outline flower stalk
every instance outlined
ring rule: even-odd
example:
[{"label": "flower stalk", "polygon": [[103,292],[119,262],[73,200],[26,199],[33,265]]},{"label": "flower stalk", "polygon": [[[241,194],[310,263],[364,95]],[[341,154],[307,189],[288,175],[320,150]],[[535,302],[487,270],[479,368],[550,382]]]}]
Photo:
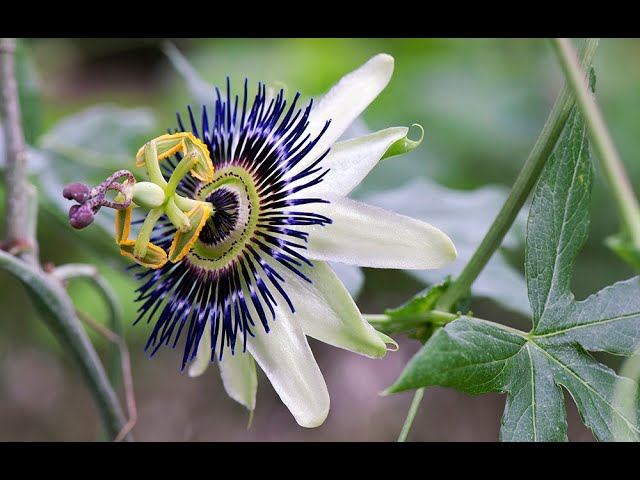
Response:
[{"label": "flower stalk", "polygon": [[397,442],[405,442],[411,430],[414,420],[423,397],[425,388],[420,388],[416,390],[406,418],[399,436]]},{"label": "flower stalk", "polygon": [[416,328],[427,325],[432,325],[440,327],[460,317],[459,314],[436,310],[431,310],[413,315],[400,317],[400,318],[382,314],[365,314],[364,317],[376,330],[385,334],[390,335],[407,332]]},{"label": "flower stalk", "polygon": [[[124,314],[116,293],[95,266],[86,264],[66,264],[55,268],[52,273],[55,277],[62,281],[66,281],[79,278],[88,280],[95,288],[102,297],[108,308],[109,314],[109,328],[111,332],[121,338],[124,338],[123,318]],[[109,369],[109,375],[111,383],[114,389],[118,389],[121,382],[121,355],[120,346],[114,342],[111,353],[111,359]]]}]

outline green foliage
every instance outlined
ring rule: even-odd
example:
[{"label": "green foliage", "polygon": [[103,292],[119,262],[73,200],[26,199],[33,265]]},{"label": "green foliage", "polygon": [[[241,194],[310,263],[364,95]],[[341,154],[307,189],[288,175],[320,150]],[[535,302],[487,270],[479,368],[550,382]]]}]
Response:
[{"label": "green foliage", "polygon": [[22,41],[16,41],[15,64],[16,76],[22,120],[23,132],[27,143],[32,144],[36,141],[42,130],[42,102],[40,88],[40,80],[30,55],[28,46]]},{"label": "green foliage", "polygon": [[[455,244],[458,254],[457,260],[445,268],[434,270],[412,270],[407,272],[412,276],[427,284],[437,284],[446,275],[457,276],[474,253],[506,198],[507,190],[499,186],[487,186],[471,191],[462,191],[451,189],[425,179],[415,179],[400,187],[364,195],[364,201],[431,223],[448,234]],[[521,272],[509,264],[505,255],[505,250],[500,249],[491,259],[472,287],[472,296],[489,298],[508,309],[529,317],[530,311],[526,296],[526,285]],[[512,228],[505,238],[503,248],[513,250],[517,249],[523,244],[524,236],[525,216],[523,212],[517,218]]]},{"label": "green foliage", "polygon": [[[137,149],[151,136],[157,133],[157,127],[150,110],[142,108],[125,108],[109,105],[97,105],[59,119],[46,132],[42,132],[41,87],[28,47],[23,41],[18,41],[16,51],[16,72],[19,90],[25,138],[28,144],[27,170],[31,180],[38,188],[39,207],[53,215],[58,221],[57,225],[70,231],[67,213],[71,203],[60,195],[65,184],[78,181],[91,185],[97,184],[115,170],[132,167]],[[116,288],[126,310],[127,324],[136,317],[133,301],[136,282],[118,266],[119,256],[99,256],[106,249],[115,254],[113,239],[114,211],[104,208],[97,217],[95,223],[103,229],[90,229],[82,233],[80,247],[74,254],[77,261],[93,261]],[[73,284],[68,291],[79,310],[91,313],[98,318],[102,318],[103,305],[97,304],[90,286],[82,284]],[[71,242],[79,240],[76,232],[61,241],[60,232],[55,237],[50,230],[44,231],[41,219],[40,233],[49,236],[41,241],[43,250],[48,247],[47,243]],[[4,137],[0,134],[0,170],[4,168],[5,159]],[[89,336],[97,341],[104,341],[91,330]],[[145,333],[142,329],[135,329],[134,336],[141,336]]]},{"label": "green foliage", "polygon": [[[594,360],[586,350],[628,355],[638,347],[639,278],[617,283],[578,303],[568,289],[572,278],[575,292],[592,291],[619,276],[620,265],[598,249],[599,241],[588,245],[575,272],[573,263],[588,233],[591,171],[587,158],[575,159],[579,173],[569,180],[569,160],[555,158],[555,169],[548,166],[538,188],[529,226],[526,285],[520,270],[509,264],[503,249],[518,250],[524,242],[524,220],[520,219],[472,287],[474,297],[486,297],[527,317],[534,308],[534,328],[527,334],[498,324],[469,317],[458,318],[444,327],[428,314],[449,283],[437,284],[445,275],[457,275],[480,242],[506,196],[506,189],[492,186],[466,192],[450,189],[425,179],[432,176],[453,186],[469,188],[488,182],[510,182],[546,110],[549,92],[555,89],[541,65],[547,50],[542,40],[507,42],[492,41],[360,40],[275,39],[258,42],[216,39],[193,42],[189,54],[207,79],[222,86],[227,73],[237,89],[245,74],[250,81],[282,79],[303,92],[320,93],[359,59],[384,50],[398,58],[393,84],[355,125],[358,129],[416,120],[426,127],[427,140],[418,151],[378,165],[355,195],[382,206],[428,221],[449,234],[458,248],[459,259],[445,270],[407,272],[433,287],[422,292],[401,307],[386,310],[385,331],[408,332],[423,342],[434,334],[394,388],[414,388],[418,385],[447,385],[469,393],[508,392],[501,436],[502,440],[566,440],[563,387],[572,395],[583,417],[599,439],[637,439],[637,420],[618,406],[613,390],[635,391],[635,385]],[[44,136],[38,79],[24,42],[18,42],[16,65],[25,134],[29,147],[29,172],[40,191],[40,203],[61,222],[39,222],[43,250],[60,249],[59,257],[98,263],[116,289],[127,311],[126,320],[135,318],[133,299],[136,282],[120,270],[119,256],[98,254],[106,245],[113,254],[111,211],[103,209],[96,222],[105,229],[71,233],[65,218],[69,203],[59,195],[63,185],[70,181],[98,182],[116,168],[130,168],[136,149],[157,131],[147,110],[97,107],[61,119],[55,116],[76,109],[80,95],[48,96],[47,115],[55,124]],[[633,158],[637,107],[640,103],[634,48],[627,40],[606,41],[598,62],[608,74],[599,80],[600,98],[624,158]],[[195,96],[195,110],[213,100],[212,88],[177,50],[168,45],[165,50]],[[613,219],[606,189],[595,189],[594,238],[599,239],[611,232]],[[78,309],[95,314],[101,305],[92,288],[82,282],[70,284],[69,291]],[[168,111],[184,108],[184,100],[172,86],[154,97],[138,93],[132,103],[153,102]],[[606,244],[627,263],[640,272],[640,254],[624,236],[609,236]],[[584,146],[573,117],[573,144],[565,138],[556,153],[560,158]],[[346,273],[353,282],[352,293],[364,283],[361,271],[352,266]],[[385,282],[367,286],[375,297],[390,290]],[[636,185],[640,162],[627,165]],[[129,338],[147,335],[144,328],[131,329]],[[4,299],[12,299],[13,287],[7,283]],[[27,287],[41,288],[39,282],[25,279]],[[4,150],[0,134],[0,170]],[[411,177],[413,182],[389,191]],[[532,307],[524,295],[528,284]],[[96,103],[96,96],[81,102]]]},{"label": "green foliage", "polygon": [[[588,235],[593,174],[584,123],[579,114],[574,111],[556,148],[544,169],[537,185],[529,215],[526,250],[526,277],[533,317],[533,330],[525,333],[494,323],[466,317],[453,321],[435,334],[410,362],[398,380],[388,391],[394,392],[434,385],[450,386],[467,393],[507,392],[507,399],[500,436],[503,441],[558,441],[567,439],[563,387],[571,394],[585,423],[599,440],[638,440],[640,431],[635,418],[629,418],[613,398],[616,384],[633,384],[632,380],[620,376],[594,359],[587,350],[630,356],[640,345],[640,277],[617,283],[582,301],[576,301],[570,289],[574,262]],[[637,395],[633,402],[638,405]]]},{"label": "green foliage", "polygon": [[609,236],[605,241],[606,245],[624,261],[631,266],[638,272],[640,273],[640,250],[637,249],[629,239],[628,236],[622,233]]},{"label": "green foliage", "polygon": [[436,303],[438,299],[447,288],[450,282],[448,278],[446,281],[420,292],[414,296],[409,301],[398,307],[385,310],[385,314],[392,318],[402,318],[414,316],[428,311],[434,309]]},{"label": "green foliage", "polygon": [[[106,105],[91,107],[80,112],[63,118],[42,135],[36,147],[30,149],[29,162],[29,171],[35,174],[33,180],[40,188],[41,206],[53,214],[66,224],[70,202],[62,197],[61,193],[64,186],[70,182],[77,181],[90,185],[98,184],[114,171],[123,168],[131,169],[138,149],[154,133],[155,122],[150,111],[142,108],[130,109]],[[114,214],[112,210],[104,209],[94,222],[112,235],[114,222]],[[47,175],[39,175],[42,171],[47,171]],[[97,237],[105,238],[103,232]]]},{"label": "green foliage", "polygon": [[150,111],[143,108],[130,109],[109,105],[97,105],[61,119],[44,135],[39,143],[40,148],[54,154],[65,157],[76,163],[96,168],[109,169],[131,168],[137,151],[148,139],[150,135],[157,133],[157,126]]},{"label": "green foliage", "polygon": [[428,317],[428,312],[434,308],[437,301],[449,286],[450,281],[448,277],[444,282],[433,286],[417,294],[405,303],[399,307],[385,310],[386,317],[381,325],[372,320],[372,325],[378,330],[388,334],[401,333],[406,333],[411,338],[416,339],[423,343],[426,342],[440,325],[435,319]]}]

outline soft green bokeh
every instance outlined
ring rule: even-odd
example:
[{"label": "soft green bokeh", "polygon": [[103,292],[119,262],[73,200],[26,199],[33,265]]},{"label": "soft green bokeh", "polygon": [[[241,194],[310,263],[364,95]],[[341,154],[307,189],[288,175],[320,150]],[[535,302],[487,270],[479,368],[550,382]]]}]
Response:
[{"label": "soft green bokeh", "polygon": [[[389,86],[364,113],[362,127],[373,131],[393,126],[420,123],[426,132],[420,148],[379,164],[353,195],[362,198],[424,177],[452,188],[471,189],[490,184],[510,186],[535,140],[562,82],[561,72],[545,39],[184,39],[175,42],[206,80],[224,89],[227,75],[238,92],[247,76],[250,87],[258,81],[286,84],[290,96],[299,89],[305,98],[322,94],[341,76],[382,51],[395,57],[396,70]],[[32,103],[24,113],[35,119],[29,134],[51,131],[64,118],[100,104],[135,110],[139,116],[127,118],[129,126],[144,123],[147,110],[153,120],[152,135],[159,135],[175,125],[175,111],[185,114],[190,92],[162,53],[163,41],[151,39],[35,39],[24,42],[31,54],[43,92],[42,104]],[[640,109],[640,39],[604,39],[596,55],[597,93],[602,110],[635,186],[640,185],[640,163],[636,159],[639,140],[637,114]],[[40,210],[39,234],[42,262],[88,262],[96,265],[116,289],[129,322],[136,318],[135,281],[123,270],[127,263],[119,254],[111,234],[97,227],[78,232],[70,228],[51,204]],[[572,290],[578,298],[632,275],[632,270],[603,245],[604,239],[617,231],[617,221],[601,177],[596,170],[591,233],[574,271]],[[38,320],[21,287],[4,273],[0,275],[0,302],[4,313],[0,328],[0,352],[14,352],[25,346],[57,350],[58,346]],[[404,302],[424,286],[401,272],[366,271],[365,289],[357,302],[363,311],[374,313]],[[42,136],[34,144],[57,151],[56,157],[33,174],[42,183],[62,176],[69,178],[99,157],[79,156]],[[78,308],[104,320],[108,314],[97,294],[80,281],[74,281],[69,288]],[[132,135],[130,143],[113,145],[111,161],[108,154],[98,158],[110,164],[99,164],[94,177],[122,166],[128,152],[132,163],[138,144],[147,137]],[[134,360],[148,368],[142,349],[150,329],[148,325],[125,326]],[[476,314],[509,323],[509,315],[486,301],[473,305]],[[513,268],[522,271],[524,256],[521,249],[506,251]],[[168,368],[178,369],[177,351],[160,354]],[[95,134],[101,148],[109,149],[108,135],[99,129]],[[103,224],[108,228],[112,217],[101,211]],[[93,336],[101,352],[106,350],[104,340]],[[393,414],[400,419],[407,410],[404,404]],[[386,379],[390,380],[402,369],[397,364]],[[309,433],[310,438],[327,438],[328,433]],[[0,217],[4,211],[4,199],[0,197]],[[80,138],[75,144],[86,145],[87,138]],[[395,438],[396,431],[380,438]],[[333,438],[348,438],[337,432]],[[326,354],[327,365],[334,354]]]}]

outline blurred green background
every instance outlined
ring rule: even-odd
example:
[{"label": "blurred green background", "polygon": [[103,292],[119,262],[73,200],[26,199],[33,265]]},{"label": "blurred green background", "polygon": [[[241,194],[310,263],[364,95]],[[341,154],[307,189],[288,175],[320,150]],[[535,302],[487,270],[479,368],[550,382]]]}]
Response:
[{"label": "blurred green background", "polygon": [[[371,360],[310,340],[331,394],[332,406],[328,419],[321,428],[306,430],[298,427],[263,375],[259,376],[258,402],[252,427],[247,430],[247,412],[224,394],[216,367],[194,380],[179,371],[180,352],[163,349],[150,361],[142,350],[150,329],[148,325],[129,326],[135,318],[134,284],[109,234],[97,227],[77,232],[68,227],[61,209],[69,207],[59,193],[66,182],[90,177],[97,182],[115,169],[126,167],[141,143],[175,125],[175,111],[186,112],[186,103],[193,103],[187,85],[162,52],[165,39],[25,39],[20,46],[19,65],[27,140],[41,151],[31,166],[32,180],[38,184],[42,197],[38,232],[43,263],[85,262],[95,264],[116,289],[124,307],[139,414],[134,434],[138,440],[395,440],[413,395],[378,396],[393,381],[420,344],[400,337],[401,350],[380,360]],[[366,111],[357,127],[374,131],[391,126],[422,124],[426,138],[419,149],[377,166],[353,196],[364,198],[392,188],[401,191],[409,180],[431,179],[446,187],[468,191],[488,184],[509,187],[534,143],[563,80],[547,41],[538,39],[177,39],[173,41],[207,82],[223,87],[227,74],[238,89],[246,76],[252,82],[284,82],[292,93],[299,90],[306,96],[319,96],[341,77],[378,52],[390,53],[397,61],[391,84]],[[91,440],[97,437],[97,415],[78,374],[36,315],[21,285],[7,274],[0,272],[0,440]],[[598,98],[614,139],[638,192],[640,165],[636,156],[640,127],[640,40],[604,39],[595,60]],[[416,440],[496,440],[504,401],[502,396],[469,397],[444,388],[428,389],[410,438]],[[600,175],[595,186],[591,237],[578,261],[573,287],[578,299],[633,273],[602,245],[605,237],[615,232],[618,224]],[[426,285],[401,271],[366,270],[364,286],[357,300],[362,311],[374,313],[403,302]],[[475,315],[527,329],[526,318],[483,298],[472,303]],[[98,295],[81,281],[73,281],[69,288],[78,308],[104,321],[107,312]],[[591,434],[582,426],[572,402],[568,398],[569,436],[575,440],[592,440]],[[485,230],[459,211],[446,220],[455,228],[474,231],[478,242]],[[522,271],[523,248],[520,234],[503,257],[515,270]],[[119,107],[97,120],[88,109],[97,105]],[[108,345],[99,336],[92,335],[100,354],[107,355]],[[420,207],[420,197],[406,197]],[[0,211],[4,216],[4,200],[0,198]],[[435,224],[447,232],[449,224]]]}]

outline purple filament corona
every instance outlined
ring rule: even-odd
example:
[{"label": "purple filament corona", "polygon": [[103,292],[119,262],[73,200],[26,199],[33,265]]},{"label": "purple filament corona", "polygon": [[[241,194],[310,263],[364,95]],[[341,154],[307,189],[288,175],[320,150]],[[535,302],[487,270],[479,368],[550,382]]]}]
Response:
[{"label": "purple filament corona", "polygon": [[[229,257],[222,267],[206,268],[206,261],[192,262],[189,255],[176,264],[170,263],[156,270],[147,270],[135,265],[136,277],[143,283],[138,289],[139,315],[135,323],[143,319],[155,323],[145,349],[152,357],[163,344],[175,348],[182,337],[184,345],[182,368],[194,359],[207,322],[210,326],[212,359],[221,358],[226,346],[234,353],[239,334],[242,341],[242,353],[246,350],[248,338],[269,332],[269,322],[276,320],[276,307],[295,309],[280,271],[287,269],[309,282],[301,270],[304,265],[313,266],[304,253],[309,234],[303,227],[332,223],[328,217],[295,208],[301,204],[329,203],[321,198],[293,195],[323,181],[328,169],[321,167],[328,150],[312,161],[304,161],[329,126],[328,120],[320,133],[313,137],[307,131],[312,102],[304,109],[296,109],[299,93],[288,107],[282,90],[268,102],[265,85],[259,83],[252,105],[248,105],[247,80],[244,84],[244,95],[231,97],[229,79],[224,98],[217,88],[213,118],[209,118],[207,110],[203,105],[201,121],[197,122],[192,109],[188,106],[189,124],[187,129],[178,113],[178,132],[190,131],[208,146],[215,171],[215,178],[231,167],[240,168],[251,178],[259,201],[248,207],[257,209],[257,222],[238,253]],[[238,193],[221,186],[208,194],[204,200],[213,204],[214,213],[200,233],[199,241],[207,245],[216,245],[228,238],[240,224]],[[150,241],[168,251],[176,229],[164,215],[158,223]],[[207,185],[190,176],[184,176],[176,192],[186,197],[196,199],[199,191]],[[162,162],[163,173],[167,179],[182,156],[178,155]],[[275,292],[286,302],[286,306],[278,305]]]}]

